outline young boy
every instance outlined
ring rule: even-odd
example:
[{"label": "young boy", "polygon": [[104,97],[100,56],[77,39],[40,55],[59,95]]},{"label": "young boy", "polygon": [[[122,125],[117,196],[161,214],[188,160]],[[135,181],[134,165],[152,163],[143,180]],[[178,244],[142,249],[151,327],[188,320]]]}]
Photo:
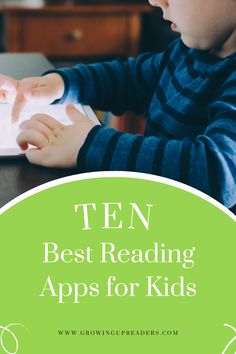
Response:
[{"label": "young boy", "polygon": [[74,124],[66,127],[47,115],[37,115],[22,124],[22,131],[18,137],[18,143],[22,149],[27,149],[29,143],[36,147],[25,153],[30,162],[44,166],[59,167],[77,167],[79,172],[106,170],[122,170],[143,172],[164,176],[190,185],[210,195],[230,209],[236,204],[236,0],[150,0],[152,5],[161,7],[165,19],[172,22],[171,28],[181,34],[181,40],[174,41],[165,52],[160,54],[145,54],[123,61],[119,60],[88,65],[81,64],[71,68],[66,68],[47,73],[43,77],[28,78],[18,82],[10,78],[2,77],[0,85],[2,101],[14,101],[13,110],[13,120],[17,120],[27,101],[50,103],[54,102],[80,102],[105,111],[110,111],[118,115],[130,110],[147,116],[145,136],[121,133],[109,128],[94,125],[90,120],[78,112],[71,104],[67,106],[67,112]]}]

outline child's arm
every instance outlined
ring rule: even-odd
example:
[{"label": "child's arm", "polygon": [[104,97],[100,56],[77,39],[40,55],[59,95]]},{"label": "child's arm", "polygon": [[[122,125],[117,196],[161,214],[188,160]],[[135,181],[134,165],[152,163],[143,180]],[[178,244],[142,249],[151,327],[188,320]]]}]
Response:
[{"label": "child's arm", "polygon": [[89,105],[96,109],[113,112],[114,114],[119,115],[129,110],[142,114],[147,110],[159,77],[163,60],[166,60],[163,54],[158,54],[154,55],[147,53],[135,58],[130,58],[126,61],[122,60],[116,60],[108,62],[97,63],[88,65],[80,64],[72,68],[66,68],[48,72],[46,73],[57,73],[61,75],[64,80],[65,88],[64,96],[58,103],[71,102],[78,102]]},{"label": "child's arm", "polygon": [[[20,145],[31,143],[39,148],[34,151],[30,150],[27,154],[30,162],[50,167],[75,167],[77,162],[78,172],[86,172],[106,170],[118,170],[144,172],[158,175],[179,181],[192,186],[210,195],[230,209],[236,202],[236,118],[235,103],[229,101],[230,97],[213,102],[209,108],[209,112],[212,122],[201,135],[192,140],[187,138],[182,141],[153,136],[147,137],[118,132],[112,129],[88,123],[88,119],[71,108],[68,113],[75,122],[78,117],[78,122],[72,126],[60,129],[60,134],[49,126],[51,131],[46,140],[42,136],[48,133],[42,125],[47,125],[43,117],[40,125],[33,121],[26,126],[18,139]],[[235,95],[231,97],[235,101]],[[51,117],[50,122],[54,121]]]},{"label": "child's arm", "polygon": [[236,202],[236,118],[235,103],[232,109],[227,111],[223,109],[217,113],[220,103],[216,102],[212,106],[212,112],[215,116],[214,121],[206,128],[204,132],[193,140],[186,138],[181,141],[163,137],[156,137],[152,136],[148,137],[117,132],[114,130],[101,127],[97,127],[91,130],[78,156],[78,163],[77,167],[80,172],[87,172],[105,170],[114,170],[135,171],[158,175],[179,181],[194,187],[202,191],[216,199],[229,208],[233,207]]},{"label": "child's arm", "polygon": [[31,77],[20,80],[16,80],[8,76],[0,75],[0,102],[13,104],[12,114],[12,118],[13,122],[18,120],[21,112],[24,108],[28,102],[32,103],[49,104],[62,97],[64,93],[64,82],[61,76],[57,74],[53,73],[42,77]]},{"label": "child's arm", "polygon": [[163,59],[163,54],[153,55],[146,53],[135,59],[131,58],[126,61],[121,60],[87,65],[80,64],[72,68],[66,68],[47,72],[41,77],[31,77],[18,81],[6,76],[0,76],[0,102],[4,102],[13,103],[12,117],[14,121],[18,120],[22,110],[28,102],[47,104],[55,102],[59,103],[70,102],[78,102],[90,105],[94,108],[112,112],[118,115],[130,110],[139,113],[144,113],[148,107],[159,76]]}]

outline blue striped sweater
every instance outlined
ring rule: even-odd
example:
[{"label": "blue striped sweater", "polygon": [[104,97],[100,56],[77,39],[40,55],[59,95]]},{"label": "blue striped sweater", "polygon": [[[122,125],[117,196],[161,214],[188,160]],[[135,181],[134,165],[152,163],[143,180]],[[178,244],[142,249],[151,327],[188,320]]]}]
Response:
[{"label": "blue striped sweater", "polygon": [[97,109],[114,112],[117,116],[129,110],[146,116],[146,127],[144,136],[119,132],[110,128],[97,126],[92,129],[86,139],[78,155],[78,171],[83,172],[109,170],[116,170],[135,171],[158,175],[179,181],[194,187],[208,194],[229,208],[233,207],[236,203],[236,52],[223,59],[217,58],[205,51],[187,48],[180,39],[172,43],[165,52],[158,54],[146,53],[134,58],[86,65],[80,64],[72,68],[63,68],[56,71],[63,77],[65,84],[65,92],[60,102],[70,101],[88,104]]}]

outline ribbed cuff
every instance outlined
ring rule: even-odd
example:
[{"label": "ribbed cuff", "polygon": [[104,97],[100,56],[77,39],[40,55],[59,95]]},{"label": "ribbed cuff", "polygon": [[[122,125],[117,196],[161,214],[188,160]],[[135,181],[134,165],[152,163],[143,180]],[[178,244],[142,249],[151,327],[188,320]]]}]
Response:
[{"label": "ribbed cuff", "polygon": [[67,77],[63,72],[63,71],[54,70],[50,70],[43,73],[42,76],[46,76],[46,75],[54,73],[60,75],[62,78],[64,82],[64,87],[65,87],[63,95],[61,98],[56,100],[51,103],[54,104],[62,104],[66,102],[69,91],[69,81]]},{"label": "ribbed cuff", "polygon": [[77,169],[79,173],[84,172],[86,171],[85,164],[85,160],[88,150],[90,147],[96,135],[100,129],[105,129],[100,125],[96,125],[91,129],[86,138],[85,141],[80,150],[77,159]]},{"label": "ribbed cuff", "polygon": [[44,76],[48,74],[55,73],[61,76],[64,82],[65,87],[63,97],[58,100],[57,100],[52,103],[58,103],[62,104],[66,102],[70,102],[79,103],[79,84],[78,79],[73,70],[73,68],[61,68],[63,69],[58,69],[46,71],[43,75]]}]

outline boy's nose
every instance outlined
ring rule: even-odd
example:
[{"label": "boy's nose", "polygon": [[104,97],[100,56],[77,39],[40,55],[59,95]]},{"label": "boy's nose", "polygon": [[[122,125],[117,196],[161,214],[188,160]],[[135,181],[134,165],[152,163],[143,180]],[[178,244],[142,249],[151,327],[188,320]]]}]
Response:
[{"label": "boy's nose", "polygon": [[152,6],[161,7],[162,9],[168,7],[169,3],[168,5],[168,0],[149,0],[149,2]]}]

